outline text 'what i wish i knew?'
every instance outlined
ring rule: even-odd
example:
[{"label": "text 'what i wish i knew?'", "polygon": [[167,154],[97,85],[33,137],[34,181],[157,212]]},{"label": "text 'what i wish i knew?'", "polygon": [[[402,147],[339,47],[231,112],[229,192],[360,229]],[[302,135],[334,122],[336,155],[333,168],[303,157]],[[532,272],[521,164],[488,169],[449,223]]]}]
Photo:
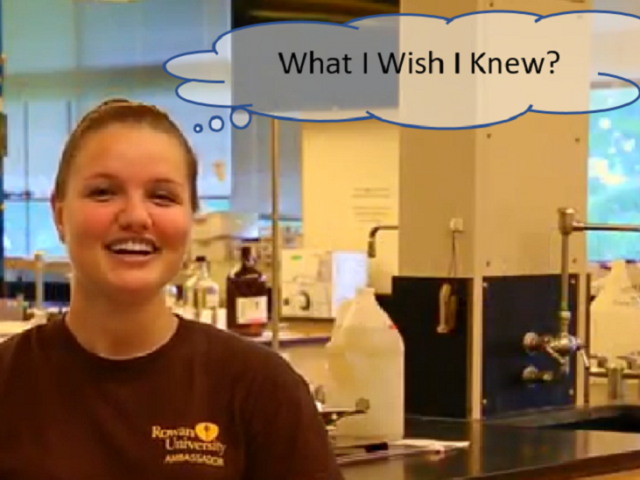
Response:
[{"label": "text 'what i wish i knew?'", "polygon": [[[326,57],[317,55],[313,50],[300,54],[295,53],[285,54],[279,51],[278,56],[284,73],[288,75],[347,75],[354,74],[357,67],[364,74],[376,73],[391,74],[444,74],[447,66],[443,58],[436,56],[433,51],[429,52],[428,57],[416,56],[411,52],[405,52],[400,54],[379,52],[375,53],[363,52],[361,62],[356,62],[352,56],[345,54],[339,57],[334,56]],[[522,58],[511,57],[503,58],[487,56],[486,52],[471,52],[469,56],[464,56],[458,51],[453,57],[451,67],[455,74],[467,73],[476,74],[538,74],[543,73],[543,68],[548,59],[544,57]],[[548,62],[552,65],[556,62]]]}]

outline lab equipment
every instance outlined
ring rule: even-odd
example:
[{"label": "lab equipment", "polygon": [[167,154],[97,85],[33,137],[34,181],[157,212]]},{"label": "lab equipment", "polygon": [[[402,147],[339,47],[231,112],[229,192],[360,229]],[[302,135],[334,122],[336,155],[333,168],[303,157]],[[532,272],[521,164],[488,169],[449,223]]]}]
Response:
[{"label": "lab equipment", "polygon": [[360,289],[355,297],[344,313],[344,317],[326,347],[329,379],[326,389],[326,406],[332,408],[349,407],[362,400],[366,400],[369,408],[363,414],[342,419],[336,426],[336,436],[379,438],[385,441],[396,441],[404,438],[404,345],[401,335],[389,317],[377,303],[373,289],[365,287]]},{"label": "lab equipment", "polygon": [[613,261],[610,274],[603,279],[602,287],[595,300],[591,303],[590,320],[590,341],[591,351],[610,358],[625,355],[629,352],[640,348],[640,296],[633,286],[624,260]]},{"label": "lab equipment", "polygon": [[219,306],[219,288],[217,283],[210,277],[208,262],[204,256],[197,256],[195,264],[195,274],[188,280],[192,305],[189,305],[193,314],[192,319],[200,322],[209,323],[215,323],[217,320],[217,313]]},{"label": "lab equipment", "polygon": [[229,272],[237,263],[240,250],[244,242],[256,240],[259,234],[259,216],[255,214],[249,214],[226,212],[205,212],[195,216],[190,245],[187,257],[188,262],[194,262],[197,257],[204,256],[208,262],[210,276],[219,286],[220,305],[224,305],[226,301],[226,278]]},{"label": "lab equipment", "polygon": [[227,278],[227,328],[245,336],[257,337],[263,334],[269,319],[269,290],[265,275],[256,268],[253,253],[250,246],[242,246],[240,265],[231,272]]},{"label": "lab equipment", "polygon": [[349,251],[335,251],[316,249],[285,249],[281,251],[282,263],[282,317],[287,318],[332,319],[336,318],[338,309],[343,302],[354,297],[358,289],[366,286],[368,282],[368,260],[365,252]]}]

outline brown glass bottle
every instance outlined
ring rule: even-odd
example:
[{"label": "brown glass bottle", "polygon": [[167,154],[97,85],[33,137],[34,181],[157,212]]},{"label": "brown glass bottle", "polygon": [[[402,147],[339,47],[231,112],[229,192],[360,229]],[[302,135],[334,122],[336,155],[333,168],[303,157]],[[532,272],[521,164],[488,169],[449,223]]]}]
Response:
[{"label": "brown glass bottle", "polygon": [[269,291],[265,275],[256,268],[251,246],[242,246],[241,251],[241,258],[240,265],[230,273],[227,279],[227,328],[241,335],[253,337],[261,336],[264,332],[269,318],[268,299]]}]

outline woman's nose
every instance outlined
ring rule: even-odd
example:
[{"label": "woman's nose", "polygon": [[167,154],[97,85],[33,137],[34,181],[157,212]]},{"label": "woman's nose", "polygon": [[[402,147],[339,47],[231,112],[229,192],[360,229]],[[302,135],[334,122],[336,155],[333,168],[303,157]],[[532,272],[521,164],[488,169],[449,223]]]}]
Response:
[{"label": "woman's nose", "polygon": [[147,230],[151,225],[151,219],[146,202],[140,199],[126,199],[123,204],[118,217],[118,222],[123,229],[136,230]]}]

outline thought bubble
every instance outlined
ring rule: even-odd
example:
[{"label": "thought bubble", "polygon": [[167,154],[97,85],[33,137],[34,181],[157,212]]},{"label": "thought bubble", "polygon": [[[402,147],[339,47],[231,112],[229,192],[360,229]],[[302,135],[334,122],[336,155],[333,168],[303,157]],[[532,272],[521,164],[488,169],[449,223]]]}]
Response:
[{"label": "thought bubble", "polygon": [[[228,122],[236,128],[247,128],[254,114],[290,121],[319,122],[342,122],[374,119],[410,128],[454,130],[485,127],[511,121],[528,113],[557,114],[584,114],[606,111],[589,109],[592,70],[592,28],[604,19],[625,22],[627,27],[640,29],[640,17],[625,13],[599,10],[573,11],[543,16],[527,12],[490,9],[449,18],[416,14],[380,15],[360,18],[344,24],[310,21],[273,22],[234,29],[218,37],[210,50],[184,53],[167,60],[163,66],[169,74],[184,81],[175,89],[178,97],[193,104],[230,109]],[[640,87],[617,71],[597,72],[599,78],[624,82],[638,90],[633,100],[606,108],[612,111],[629,105],[640,99]],[[222,117],[212,117],[209,127],[210,131],[221,131],[226,123]],[[207,129],[198,123],[193,129],[199,133]],[[231,52],[230,60],[219,52]],[[228,104],[221,103],[221,97],[230,99]]]}]

